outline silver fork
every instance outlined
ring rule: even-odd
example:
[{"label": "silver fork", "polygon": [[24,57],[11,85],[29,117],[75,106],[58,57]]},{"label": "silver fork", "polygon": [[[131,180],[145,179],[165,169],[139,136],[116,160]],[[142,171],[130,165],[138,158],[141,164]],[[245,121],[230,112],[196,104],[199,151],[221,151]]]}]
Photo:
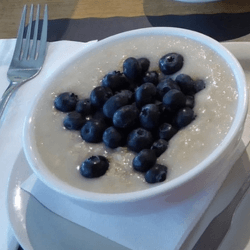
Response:
[{"label": "silver fork", "polygon": [[[26,35],[24,39],[24,30],[26,19],[27,6],[25,5],[23,9],[22,15],[17,37],[16,44],[12,60],[9,68],[7,74],[8,79],[10,83],[3,95],[0,101],[0,120],[1,120],[4,110],[12,94],[24,83],[36,76],[40,71],[43,65],[46,54],[47,44],[47,37],[48,15],[48,8],[45,4],[44,12],[44,16],[40,40],[38,40],[38,36],[40,9],[40,7],[38,4],[36,14],[36,19],[33,28],[33,12],[34,8],[33,3],[30,8],[29,22]],[[33,36],[31,40],[31,32],[34,27]]]}]

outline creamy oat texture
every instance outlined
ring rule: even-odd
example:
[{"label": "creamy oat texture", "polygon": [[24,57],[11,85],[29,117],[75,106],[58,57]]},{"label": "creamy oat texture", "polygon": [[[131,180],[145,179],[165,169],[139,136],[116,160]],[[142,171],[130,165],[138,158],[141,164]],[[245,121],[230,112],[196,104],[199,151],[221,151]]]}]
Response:
[{"label": "creamy oat texture", "polygon": [[[231,126],[237,106],[237,92],[235,79],[226,63],[214,52],[205,46],[185,38],[162,36],[156,37],[137,38],[133,40],[125,40],[117,45],[106,46],[94,52],[87,58],[83,57],[75,64],[69,65],[67,69],[59,75],[50,86],[39,102],[34,116],[35,134],[38,149],[42,159],[50,171],[60,179],[75,187],[89,191],[105,193],[116,193],[129,192],[154,187],[161,184],[147,184],[144,180],[144,175],[134,171],[131,165],[134,155],[125,148],[120,148],[113,150],[106,148],[103,143],[95,144],[86,143],[81,138],[79,132],[66,131],[61,124],[66,114],[54,110],[53,103],[56,95],[66,91],[74,92],[81,98],[87,98],[94,87],[98,85],[105,74],[114,70],[122,70],[122,63],[128,57],[147,57],[151,63],[150,70],[158,69],[158,61],[165,53],[176,52],[182,54],[184,58],[184,66],[177,74],[183,73],[188,74],[194,79],[203,79],[206,83],[206,89],[196,94],[196,105],[194,110],[198,117],[189,126],[177,133],[172,139],[166,152],[158,159],[158,163],[168,165],[168,177],[166,181],[170,181],[193,168],[210,154],[223,139]],[[79,172],[80,165],[86,158],[98,154],[106,156],[110,162],[110,168],[104,176],[96,179],[87,179],[81,176]]]}]

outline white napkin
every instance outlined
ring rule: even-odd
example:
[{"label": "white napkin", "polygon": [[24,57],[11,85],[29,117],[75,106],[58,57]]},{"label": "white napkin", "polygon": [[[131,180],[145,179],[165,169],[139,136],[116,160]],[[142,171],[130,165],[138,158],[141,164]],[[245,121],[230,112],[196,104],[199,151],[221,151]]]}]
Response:
[{"label": "white napkin", "polygon": [[[44,67],[40,74],[34,79],[26,83],[16,92],[6,108],[4,115],[4,122],[0,123],[0,174],[1,172],[0,181],[0,226],[0,250],[8,250],[17,249],[17,243],[13,236],[12,232],[9,228],[9,223],[7,213],[7,196],[6,198],[8,183],[8,179],[13,166],[22,147],[22,139],[21,139],[23,127],[23,123],[28,110],[33,100],[42,87],[44,78],[50,73],[84,48],[86,44],[78,42],[61,41],[59,42],[54,42],[49,44],[48,49],[48,54],[46,58]],[[15,45],[16,39],[1,39],[0,42],[0,96],[3,94],[9,83],[7,77],[7,71],[11,61]]]},{"label": "white napkin", "polygon": [[[215,183],[211,184],[209,188],[194,195],[187,200],[180,201],[170,205],[166,210],[155,213],[145,214],[138,216],[129,216],[100,214],[91,211],[87,209],[66,197],[52,190],[46,186],[32,174],[22,185],[22,189],[30,193],[46,207],[55,213],[71,221],[87,228],[122,245],[131,249],[141,250],[154,249],[167,249],[171,250],[178,249],[189,233],[200,218],[220,187],[224,180],[225,176],[218,177]],[[228,171],[244,150],[249,141],[249,137],[250,133],[249,129],[245,129],[243,139],[243,143],[237,148],[236,153],[232,159],[228,167]],[[57,62],[59,58],[53,57],[54,61],[47,57],[46,66],[50,65],[50,70],[53,70],[55,61]],[[59,52],[60,47],[56,47],[54,52]],[[249,121],[247,121],[247,128],[249,128]],[[44,75],[41,71],[40,78]]]}]

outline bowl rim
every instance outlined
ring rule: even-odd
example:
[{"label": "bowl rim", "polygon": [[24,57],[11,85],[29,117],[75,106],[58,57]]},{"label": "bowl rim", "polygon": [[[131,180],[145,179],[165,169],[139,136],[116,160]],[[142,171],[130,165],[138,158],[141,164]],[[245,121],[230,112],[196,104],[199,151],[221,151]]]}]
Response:
[{"label": "bowl rim", "polygon": [[[246,83],[245,75],[241,66],[237,60],[225,47],[215,40],[207,36],[197,32],[180,28],[166,27],[153,27],[149,28],[145,28],[128,31],[117,34],[99,41],[88,46],[69,60],[74,63],[81,57],[97,48],[99,48],[107,43],[119,41],[119,40],[133,36],[172,35],[185,37],[203,44],[215,51],[225,60],[226,60],[236,79],[238,90],[238,105],[232,125],[224,139],[214,151],[204,160],[192,169],[178,177],[170,181],[148,189],[126,193],[109,194],[105,193],[98,193],[86,191],[70,186],[51,174],[36,152],[36,147],[33,147],[34,143],[30,135],[30,129],[32,129],[32,115],[40,98],[43,94],[49,85],[49,84],[46,84],[42,90],[35,99],[33,104],[25,120],[23,131],[23,147],[26,158],[31,168],[37,177],[46,185],[57,192],[75,199],[84,201],[104,204],[133,202],[143,200],[154,197],[168,194],[172,191],[199,176],[207,167],[209,165],[216,161],[219,155],[223,154],[227,146],[233,139],[237,137],[239,128],[243,127],[247,112],[248,102],[248,93]],[[59,68],[47,79],[47,83],[63,70],[68,63]]]}]

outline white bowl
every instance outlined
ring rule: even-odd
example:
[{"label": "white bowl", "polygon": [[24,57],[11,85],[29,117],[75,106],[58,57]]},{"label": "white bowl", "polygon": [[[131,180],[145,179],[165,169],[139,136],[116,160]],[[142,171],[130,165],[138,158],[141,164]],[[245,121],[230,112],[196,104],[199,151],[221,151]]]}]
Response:
[{"label": "white bowl", "polygon": [[[220,175],[226,175],[231,157],[240,141],[247,112],[247,91],[244,73],[240,65],[233,55],[218,42],[206,36],[199,33],[187,30],[175,28],[146,28],[122,33],[108,38],[91,45],[73,59],[63,68],[53,73],[45,84],[44,91],[40,93],[34,104],[31,106],[31,110],[26,119],[23,136],[23,146],[26,157],[32,169],[39,179],[51,188],[62,194],[78,201],[83,202],[86,207],[99,212],[110,212],[121,213],[149,211],[155,211],[168,206],[168,202],[185,199],[200,190],[211,184]],[[186,173],[170,181],[148,189],[128,193],[110,194],[91,192],[76,188],[62,181],[50,171],[40,157],[40,153],[37,148],[34,133],[35,129],[34,124],[34,116],[38,102],[43,96],[47,88],[52,86],[60,74],[66,74],[68,65],[70,64],[74,65],[80,62],[81,58],[87,59],[94,50],[101,48],[105,48],[105,45],[120,43],[118,42],[135,37],[151,37],[159,35],[162,36],[168,35],[172,35],[184,37],[197,41],[209,47],[222,57],[228,64],[232,71],[237,83],[238,97],[237,110],[232,125],[224,139],[216,149],[207,158]]]}]

